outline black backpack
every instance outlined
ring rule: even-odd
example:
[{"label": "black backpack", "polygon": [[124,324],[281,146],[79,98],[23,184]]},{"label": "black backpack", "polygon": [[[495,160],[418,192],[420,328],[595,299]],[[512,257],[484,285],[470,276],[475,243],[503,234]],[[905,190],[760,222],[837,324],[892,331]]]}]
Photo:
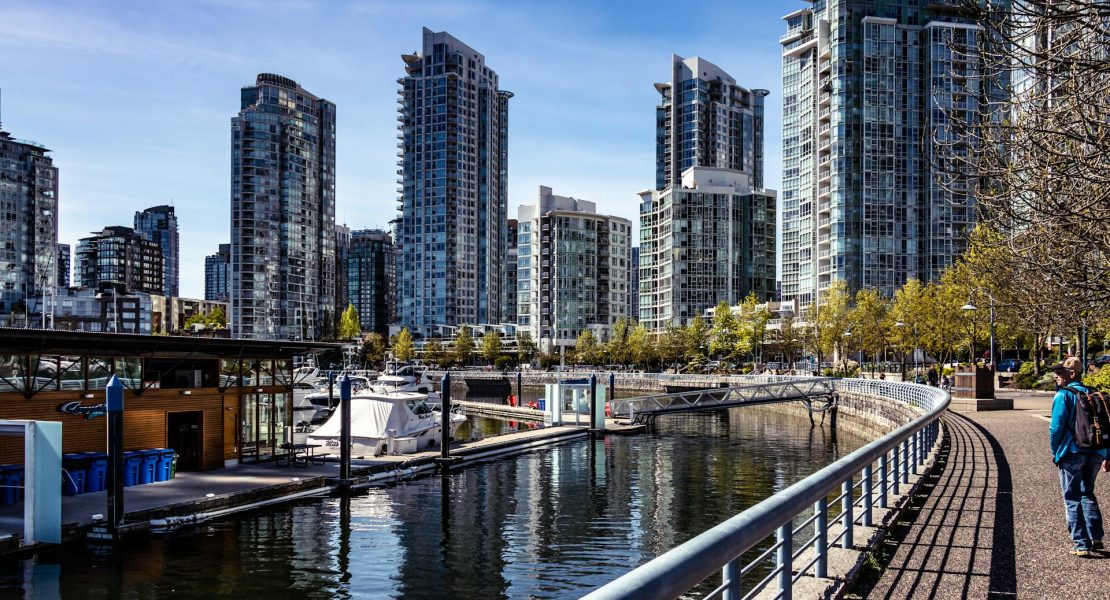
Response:
[{"label": "black backpack", "polygon": [[1098,450],[1110,448],[1110,399],[1102,392],[1095,390],[1085,392],[1075,387],[1067,387],[1076,395],[1074,429],[1075,442],[1078,447],[1085,450]]}]

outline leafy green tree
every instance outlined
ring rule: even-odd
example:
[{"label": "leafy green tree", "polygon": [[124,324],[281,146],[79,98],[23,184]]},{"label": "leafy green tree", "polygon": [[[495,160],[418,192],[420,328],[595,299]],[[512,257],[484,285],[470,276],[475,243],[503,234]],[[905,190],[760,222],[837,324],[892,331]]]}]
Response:
[{"label": "leafy green tree", "polygon": [[648,370],[655,364],[657,356],[653,336],[644,324],[638,324],[629,335],[629,346],[632,363],[641,369]]},{"label": "leafy green tree", "polygon": [[696,316],[684,330],[685,353],[685,357],[688,363],[694,368],[698,368],[702,366],[706,363],[709,349],[710,333],[709,327],[700,316]]},{"label": "leafy green tree", "polygon": [[408,329],[404,327],[397,336],[392,349],[393,357],[399,361],[410,361],[414,359],[415,355],[415,348],[413,339]]},{"label": "leafy green tree", "polygon": [[428,363],[437,366],[446,366],[445,363],[448,358],[448,354],[438,338],[434,338],[425,343],[424,354],[424,360]]},{"label": "leafy green tree", "polygon": [[612,363],[624,366],[632,363],[632,354],[631,341],[632,327],[630,321],[626,318],[621,317],[614,325],[613,330],[613,334],[607,344],[607,351],[609,359]]},{"label": "leafy green tree", "polygon": [[891,324],[889,320],[889,303],[877,289],[866,289],[858,291],[855,298],[855,306],[851,313],[854,342],[859,349],[866,353],[872,364],[872,374],[874,371],[874,365],[889,345]]},{"label": "leafy green tree", "polygon": [[685,334],[684,329],[676,326],[670,326],[659,337],[657,349],[660,359],[672,368],[677,370],[679,364],[685,359],[687,344],[687,337]]},{"label": "leafy green tree", "polygon": [[366,365],[376,367],[381,366],[385,360],[387,349],[385,337],[378,333],[368,333],[363,337],[362,353],[361,360]]},{"label": "leafy green tree", "polygon": [[911,355],[921,344],[920,338],[922,325],[925,321],[925,312],[928,308],[928,291],[917,278],[909,278],[895,294],[890,309],[890,318],[893,322],[893,341],[902,362],[903,376],[908,362],[907,357]]},{"label": "leafy green tree", "polygon": [[730,307],[726,301],[722,300],[715,308],[711,333],[712,340],[709,347],[710,354],[719,358],[732,356],[735,352],[739,337],[737,331],[738,325]]},{"label": "leafy green tree", "polygon": [[538,353],[538,348],[530,333],[526,331],[521,331],[517,333],[517,342],[519,361],[523,364],[532,362],[536,357]]},{"label": "leafy green tree", "polygon": [[468,363],[475,346],[469,327],[465,325],[461,325],[458,329],[455,340],[454,347],[454,359],[457,364],[465,367]]},{"label": "leafy green tree", "polygon": [[741,310],[737,322],[738,339],[732,360],[739,364],[747,356],[754,358],[755,353],[764,340],[766,327],[772,315],[765,306],[761,307],[758,298],[754,293],[750,293],[740,305]]},{"label": "leafy green tree", "polygon": [[801,343],[802,328],[795,326],[795,317],[791,314],[780,318],[778,327],[769,332],[770,341],[775,352],[782,357],[784,362],[792,367],[796,361],[798,349]]},{"label": "leafy green tree", "polygon": [[338,339],[353,339],[358,337],[361,333],[361,328],[360,319],[356,308],[351,304],[343,311],[338,324]]},{"label": "leafy green tree", "polygon": [[584,329],[579,335],[576,341],[574,352],[575,362],[579,364],[595,365],[598,364],[601,353],[600,346],[593,332],[589,329]]},{"label": "leafy green tree", "polygon": [[501,354],[502,345],[500,335],[493,331],[489,331],[482,337],[482,347],[481,354],[488,364],[493,364]]},{"label": "leafy green tree", "polygon": [[826,355],[831,354],[835,351],[842,364],[842,372],[846,372],[848,356],[851,346],[851,339],[855,334],[851,329],[851,313],[850,304],[851,298],[847,283],[843,280],[835,280],[829,287],[824,296],[820,309],[816,314],[816,320],[820,335],[817,342],[822,353]]}]

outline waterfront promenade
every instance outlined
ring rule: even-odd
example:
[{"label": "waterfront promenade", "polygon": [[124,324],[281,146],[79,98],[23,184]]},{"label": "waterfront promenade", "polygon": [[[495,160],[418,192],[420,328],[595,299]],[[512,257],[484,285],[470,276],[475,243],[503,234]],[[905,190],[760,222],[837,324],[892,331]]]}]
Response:
[{"label": "waterfront promenade", "polygon": [[[1052,394],[999,390],[997,395],[1014,399],[1014,410],[962,414],[950,412],[944,419],[948,435],[936,471],[894,530],[883,551],[890,562],[872,588],[863,581],[849,597],[884,598],[1028,598],[1106,597],[1105,585],[1110,577],[1110,553],[1087,559],[1071,556],[1058,477],[1048,449],[1048,428]],[[1110,513],[1110,475],[1101,473],[1096,484],[1104,512]]]}]

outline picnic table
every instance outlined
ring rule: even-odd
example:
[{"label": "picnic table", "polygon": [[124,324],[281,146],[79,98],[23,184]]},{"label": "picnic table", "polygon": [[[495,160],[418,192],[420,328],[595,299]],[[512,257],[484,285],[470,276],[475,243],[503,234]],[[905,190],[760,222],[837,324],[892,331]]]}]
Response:
[{"label": "picnic table", "polygon": [[321,444],[298,443],[283,443],[278,447],[285,452],[279,455],[277,459],[279,464],[283,462],[291,466],[298,467],[307,467],[310,463],[319,465],[324,463],[324,458],[328,453],[316,454],[316,449],[321,447]]}]

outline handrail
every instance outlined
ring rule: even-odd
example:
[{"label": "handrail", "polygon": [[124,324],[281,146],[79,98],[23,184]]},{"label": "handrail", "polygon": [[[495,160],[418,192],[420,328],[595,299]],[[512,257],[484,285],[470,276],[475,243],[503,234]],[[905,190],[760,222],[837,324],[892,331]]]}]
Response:
[{"label": "handrail", "polygon": [[[865,396],[888,399],[923,410],[920,416],[767,499],[594,591],[585,597],[594,600],[604,599],[645,598],[672,599],[683,595],[719,572],[724,582],[715,592],[730,598],[741,598],[740,574],[751,569],[740,562],[740,556],[773,534],[782,545],[776,553],[776,571],[746,595],[753,595],[774,580],[778,581],[780,597],[790,600],[793,580],[791,542],[796,532],[792,522],[813,507],[818,516],[814,523],[817,559],[801,571],[812,569],[819,576],[825,576],[827,548],[826,497],[840,487],[842,512],[838,518],[845,530],[833,543],[848,548],[852,547],[852,526],[860,520],[864,526],[871,526],[871,507],[877,498],[879,507],[885,507],[887,490],[898,493],[899,480],[908,481],[908,471],[923,464],[928,451],[939,437],[939,419],[950,403],[949,393],[923,385],[859,379],[841,379],[834,385],[839,396]],[[858,517],[854,510],[852,477],[863,477],[863,509]],[[872,487],[872,469],[877,460],[879,464],[877,486]]]}]

